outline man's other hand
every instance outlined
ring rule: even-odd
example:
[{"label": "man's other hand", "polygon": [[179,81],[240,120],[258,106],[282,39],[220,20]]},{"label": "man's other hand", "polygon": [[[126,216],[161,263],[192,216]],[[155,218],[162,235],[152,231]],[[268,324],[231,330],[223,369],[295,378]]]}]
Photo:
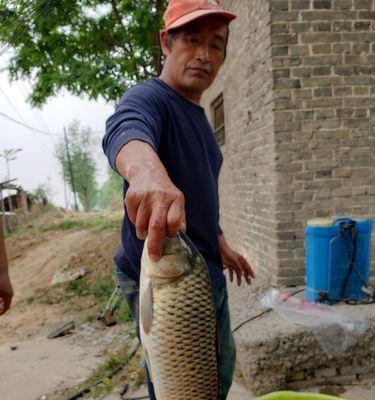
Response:
[{"label": "man's other hand", "polygon": [[248,262],[243,256],[231,249],[228,245],[225,240],[224,235],[219,235],[219,241],[220,249],[222,260],[224,267],[228,269],[231,283],[232,281],[233,283],[234,273],[237,277],[237,283],[240,287],[242,283],[242,276],[245,280],[249,286],[252,282],[252,278],[256,278],[252,268]]}]

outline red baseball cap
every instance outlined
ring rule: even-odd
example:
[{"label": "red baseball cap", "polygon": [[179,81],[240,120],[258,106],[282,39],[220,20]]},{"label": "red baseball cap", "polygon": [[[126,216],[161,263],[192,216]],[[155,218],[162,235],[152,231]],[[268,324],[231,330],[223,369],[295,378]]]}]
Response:
[{"label": "red baseball cap", "polygon": [[194,20],[207,15],[219,15],[226,19],[228,23],[235,19],[235,15],[224,11],[220,5],[221,0],[170,0],[167,8],[163,17],[166,30],[174,29],[184,25]]}]

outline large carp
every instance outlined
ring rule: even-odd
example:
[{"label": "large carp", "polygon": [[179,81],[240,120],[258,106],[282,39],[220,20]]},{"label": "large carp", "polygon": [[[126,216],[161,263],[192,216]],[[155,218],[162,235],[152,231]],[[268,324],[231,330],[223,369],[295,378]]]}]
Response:
[{"label": "large carp", "polygon": [[175,239],[165,239],[162,258],[155,263],[149,258],[146,241],[142,256],[140,290],[140,332],[142,345],[155,391],[158,400],[217,400],[219,391],[217,357],[215,311],[207,266],[203,258],[185,234],[180,232]]}]

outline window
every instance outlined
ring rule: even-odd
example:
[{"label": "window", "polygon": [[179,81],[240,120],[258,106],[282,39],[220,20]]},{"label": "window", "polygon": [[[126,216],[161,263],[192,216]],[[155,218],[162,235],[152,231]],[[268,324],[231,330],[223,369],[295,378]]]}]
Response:
[{"label": "window", "polygon": [[222,93],[212,102],[211,106],[213,118],[213,123],[214,133],[217,140],[219,146],[223,146],[225,143],[225,126],[224,105],[224,101]]}]

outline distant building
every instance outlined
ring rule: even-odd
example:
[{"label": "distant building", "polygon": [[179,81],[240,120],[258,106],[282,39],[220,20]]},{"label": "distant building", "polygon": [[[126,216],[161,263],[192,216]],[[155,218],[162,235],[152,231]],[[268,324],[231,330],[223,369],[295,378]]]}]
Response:
[{"label": "distant building", "polygon": [[[28,195],[21,186],[14,185],[9,181],[4,182],[0,182],[0,214],[4,215],[7,229],[12,230],[17,224],[19,219],[26,219],[33,203],[32,197]],[[10,194],[7,192],[11,191],[15,192],[14,194]],[[18,217],[16,216],[16,210]]]},{"label": "distant building", "polygon": [[213,87],[205,94],[203,102],[224,154],[224,162],[220,181],[221,225],[233,244],[247,256],[260,275],[277,284],[290,285],[303,284],[305,271],[304,229],[308,219],[323,216],[346,216],[375,217],[375,2],[367,0],[222,0],[223,7],[239,16],[232,24],[226,63]]}]

